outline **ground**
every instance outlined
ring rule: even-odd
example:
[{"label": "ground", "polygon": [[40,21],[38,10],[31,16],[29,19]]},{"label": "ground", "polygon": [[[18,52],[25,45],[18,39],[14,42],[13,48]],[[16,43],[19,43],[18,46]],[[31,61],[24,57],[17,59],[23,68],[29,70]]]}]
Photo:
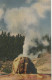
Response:
[{"label": "ground", "polygon": [[37,58],[33,60],[34,65],[36,66],[37,70],[38,73],[47,74],[51,74],[51,54],[49,53],[45,53],[39,58]]},{"label": "ground", "polygon": [[34,74],[23,74],[19,75],[21,74],[14,74],[16,75],[9,74],[11,75],[0,76],[0,80],[51,80],[51,76],[50,75],[38,74],[32,75]]},{"label": "ground", "polygon": [[[4,62],[0,61],[0,80],[51,80],[51,54],[50,53],[46,53],[45,55],[45,53],[39,58],[35,58],[33,61],[34,64],[37,69],[37,74],[23,74],[19,75],[21,74],[16,74],[14,75],[10,73],[8,74],[10,75],[6,75],[6,74],[7,71],[12,69],[11,66],[12,68],[12,64],[13,62],[12,61]],[[1,75],[1,74],[5,74],[5,75]],[[10,66],[10,67],[9,68],[9,66]],[[9,70],[7,70],[7,69],[8,69]]]}]

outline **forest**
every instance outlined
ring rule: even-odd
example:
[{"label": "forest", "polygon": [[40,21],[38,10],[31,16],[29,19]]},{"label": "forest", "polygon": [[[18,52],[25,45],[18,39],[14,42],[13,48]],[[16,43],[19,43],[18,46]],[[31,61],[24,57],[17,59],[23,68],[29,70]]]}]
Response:
[{"label": "forest", "polygon": [[[23,47],[25,39],[25,36],[23,36],[20,34],[19,34],[15,36],[13,35],[11,36],[10,32],[6,33],[7,32],[2,31],[0,35],[0,60],[6,61],[7,60],[12,60],[18,56],[19,54],[23,53]],[[35,43],[36,41],[37,47],[31,47],[29,50],[29,54],[33,53],[34,55],[39,51],[43,51],[41,50],[46,49],[50,54],[51,52],[51,37],[48,36],[48,35],[44,35],[46,36],[43,36],[41,40],[48,40],[46,41],[50,44],[46,46],[42,44],[42,42],[37,39],[34,40]]]},{"label": "forest", "polygon": [[12,60],[18,56],[19,54],[23,52],[23,48],[24,40],[25,37],[20,35],[19,34],[15,36],[11,36],[10,33],[7,33],[2,31],[2,33],[0,35],[0,60]]}]

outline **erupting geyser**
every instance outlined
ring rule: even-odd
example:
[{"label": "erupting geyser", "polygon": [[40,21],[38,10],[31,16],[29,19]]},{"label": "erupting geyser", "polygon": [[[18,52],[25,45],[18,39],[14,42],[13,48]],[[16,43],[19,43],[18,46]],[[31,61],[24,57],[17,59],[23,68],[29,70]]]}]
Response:
[{"label": "erupting geyser", "polygon": [[31,60],[27,57],[18,57],[13,61],[12,72],[14,74],[36,74],[37,72],[37,71],[34,65]]}]

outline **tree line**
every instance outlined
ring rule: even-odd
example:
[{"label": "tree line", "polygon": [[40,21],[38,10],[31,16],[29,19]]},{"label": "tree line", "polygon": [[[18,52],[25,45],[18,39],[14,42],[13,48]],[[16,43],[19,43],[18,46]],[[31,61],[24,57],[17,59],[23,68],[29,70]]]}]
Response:
[{"label": "tree line", "polygon": [[[8,60],[12,60],[18,56],[19,54],[23,53],[23,48],[25,37],[26,36],[21,36],[23,35],[19,34],[15,36],[13,35],[12,37],[9,31],[8,33],[2,31],[0,35],[0,60],[5,60],[3,61]],[[40,42],[39,39],[36,38],[34,41],[37,45],[37,47],[31,47],[29,50],[29,54],[33,53],[34,55],[38,52],[44,50],[42,49],[46,49],[50,54],[51,52],[51,37],[50,37],[47,35],[43,36]],[[43,45],[41,42],[43,40],[48,40],[46,41],[50,44],[47,46]]]},{"label": "tree line", "polygon": [[7,33],[2,31],[2,33],[0,35],[0,60],[12,60],[17,57],[17,56],[23,52],[23,46],[25,37],[23,36],[20,35],[22,34],[19,34],[15,36],[14,35],[12,36],[11,37],[10,33]]}]

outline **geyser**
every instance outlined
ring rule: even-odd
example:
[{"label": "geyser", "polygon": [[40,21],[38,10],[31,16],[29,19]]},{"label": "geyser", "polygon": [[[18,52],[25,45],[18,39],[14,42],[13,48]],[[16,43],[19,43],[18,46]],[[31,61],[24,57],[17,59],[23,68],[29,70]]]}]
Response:
[{"label": "geyser", "polygon": [[30,73],[35,74],[37,73],[37,71],[33,63],[30,59],[31,58],[25,57],[16,57],[18,58],[14,59],[12,69],[12,73],[15,74],[32,74]]}]

